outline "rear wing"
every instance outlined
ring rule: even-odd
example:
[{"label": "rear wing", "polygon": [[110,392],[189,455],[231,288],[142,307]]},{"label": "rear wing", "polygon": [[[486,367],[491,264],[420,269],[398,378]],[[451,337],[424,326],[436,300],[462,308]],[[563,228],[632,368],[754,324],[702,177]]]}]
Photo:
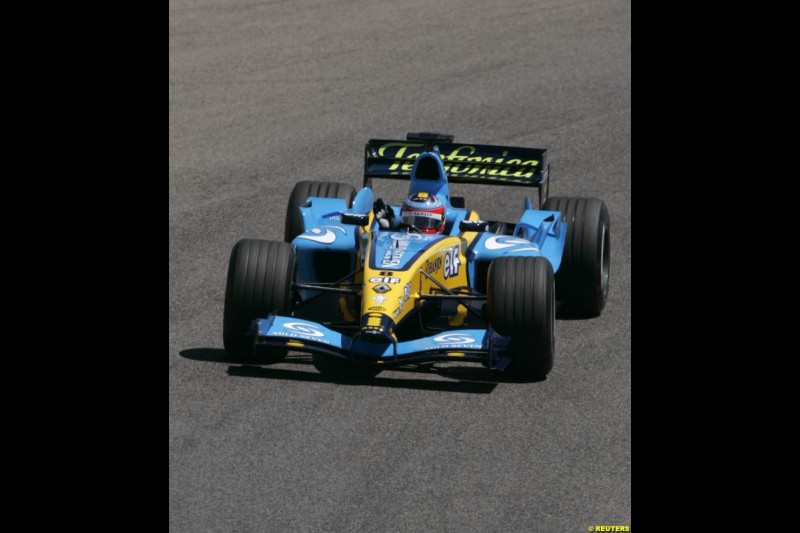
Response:
[{"label": "rear wing", "polygon": [[546,185],[548,170],[545,159],[546,149],[525,148],[493,145],[463,144],[454,143],[451,135],[424,133],[409,133],[406,141],[373,139],[367,142],[365,149],[364,185],[366,186],[371,178],[408,179],[415,160],[424,151],[438,151],[442,159],[449,182],[541,187]]}]

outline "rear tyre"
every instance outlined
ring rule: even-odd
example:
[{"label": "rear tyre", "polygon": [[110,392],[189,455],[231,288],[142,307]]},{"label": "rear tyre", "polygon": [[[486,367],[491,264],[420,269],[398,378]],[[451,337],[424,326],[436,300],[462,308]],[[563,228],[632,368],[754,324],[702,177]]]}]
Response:
[{"label": "rear tyre", "polygon": [[487,310],[493,329],[502,335],[511,337],[506,353],[511,359],[509,371],[521,379],[533,379],[546,376],[552,369],[555,345],[555,282],[551,263],[545,257],[502,257],[493,261],[488,270]]},{"label": "rear tyre", "polygon": [[552,197],[548,199],[543,206],[544,210],[561,211],[561,220],[567,222],[567,231],[564,251],[559,269],[555,276],[558,301],[563,301],[563,311],[572,315],[591,317],[599,316],[607,301],[610,277],[610,224],[608,210],[602,200],[591,198]]},{"label": "rear tyre", "polygon": [[[230,257],[227,278],[223,324],[223,339],[226,352],[230,358],[239,358],[252,353],[252,337],[246,334],[254,318],[264,318],[275,310],[280,314],[286,314],[291,311],[291,287],[295,263],[295,255],[291,245],[282,242],[247,239],[240,241],[234,246]],[[287,351],[277,350],[261,350],[257,354],[267,362],[277,362],[285,357]]]},{"label": "rear tyre", "polygon": [[300,206],[305,203],[308,197],[312,196],[326,198],[340,198],[346,200],[348,208],[352,205],[356,192],[354,187],[348,184],[335,182],[301,181],[295,185],[289,198],[285,223],[285,242],[290,242],[304,231],[300,210]]}]

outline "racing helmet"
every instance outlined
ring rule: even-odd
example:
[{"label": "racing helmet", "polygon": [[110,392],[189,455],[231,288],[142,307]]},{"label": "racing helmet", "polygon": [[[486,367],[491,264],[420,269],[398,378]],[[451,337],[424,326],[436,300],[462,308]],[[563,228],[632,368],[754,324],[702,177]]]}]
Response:
[{"label": "racing helmet", "polygon": [[422,233],[435,234],[439,234],[443,232],[445,225],[446,210],[444,204],[432,194],[425,192],[420,192],[411,195],[403,204],[401,210],[401,222],[417,227]]}]

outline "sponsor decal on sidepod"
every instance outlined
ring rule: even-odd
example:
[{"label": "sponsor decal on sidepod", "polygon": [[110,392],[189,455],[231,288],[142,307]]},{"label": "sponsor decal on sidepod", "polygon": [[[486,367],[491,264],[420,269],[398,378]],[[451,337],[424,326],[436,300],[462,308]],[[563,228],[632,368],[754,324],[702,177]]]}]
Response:
[{"label": "sponsor decal on sidepod", "polygon": [[[310,230],[306,233],[311,233],[311,235],[306,234],[302,234],[297,237],[300,238],[324,244],[331,244],[335,241],[337,237],[335,232],[330,229],[340,231],[346,235],[346,231],[340,227],[334,226],[321,226]],[[324,233],[322,228],[325,228]]]},{"label": "sponsor decal on sidepod", "polygon": [[[487,250],[500,250],[508,248],[510,253],[525,251],[541,251],[529,241],[524,239],[504,236],[497,236],[489,238],[485,241],[484,245]],[[519,246],[525,246],[522,248]]]}]

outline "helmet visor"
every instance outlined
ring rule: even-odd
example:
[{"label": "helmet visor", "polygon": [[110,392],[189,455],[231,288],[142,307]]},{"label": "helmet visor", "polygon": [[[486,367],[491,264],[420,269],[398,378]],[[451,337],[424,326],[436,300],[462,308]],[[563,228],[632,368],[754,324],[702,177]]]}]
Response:
[{"label": "helmet visor", "polygon": [[443,214],[423,211],[411,211],[409,212],[404,212],[401,217],[402,222],[416,227],[420,229],[437,229],[442,226],[444,219]]}]

